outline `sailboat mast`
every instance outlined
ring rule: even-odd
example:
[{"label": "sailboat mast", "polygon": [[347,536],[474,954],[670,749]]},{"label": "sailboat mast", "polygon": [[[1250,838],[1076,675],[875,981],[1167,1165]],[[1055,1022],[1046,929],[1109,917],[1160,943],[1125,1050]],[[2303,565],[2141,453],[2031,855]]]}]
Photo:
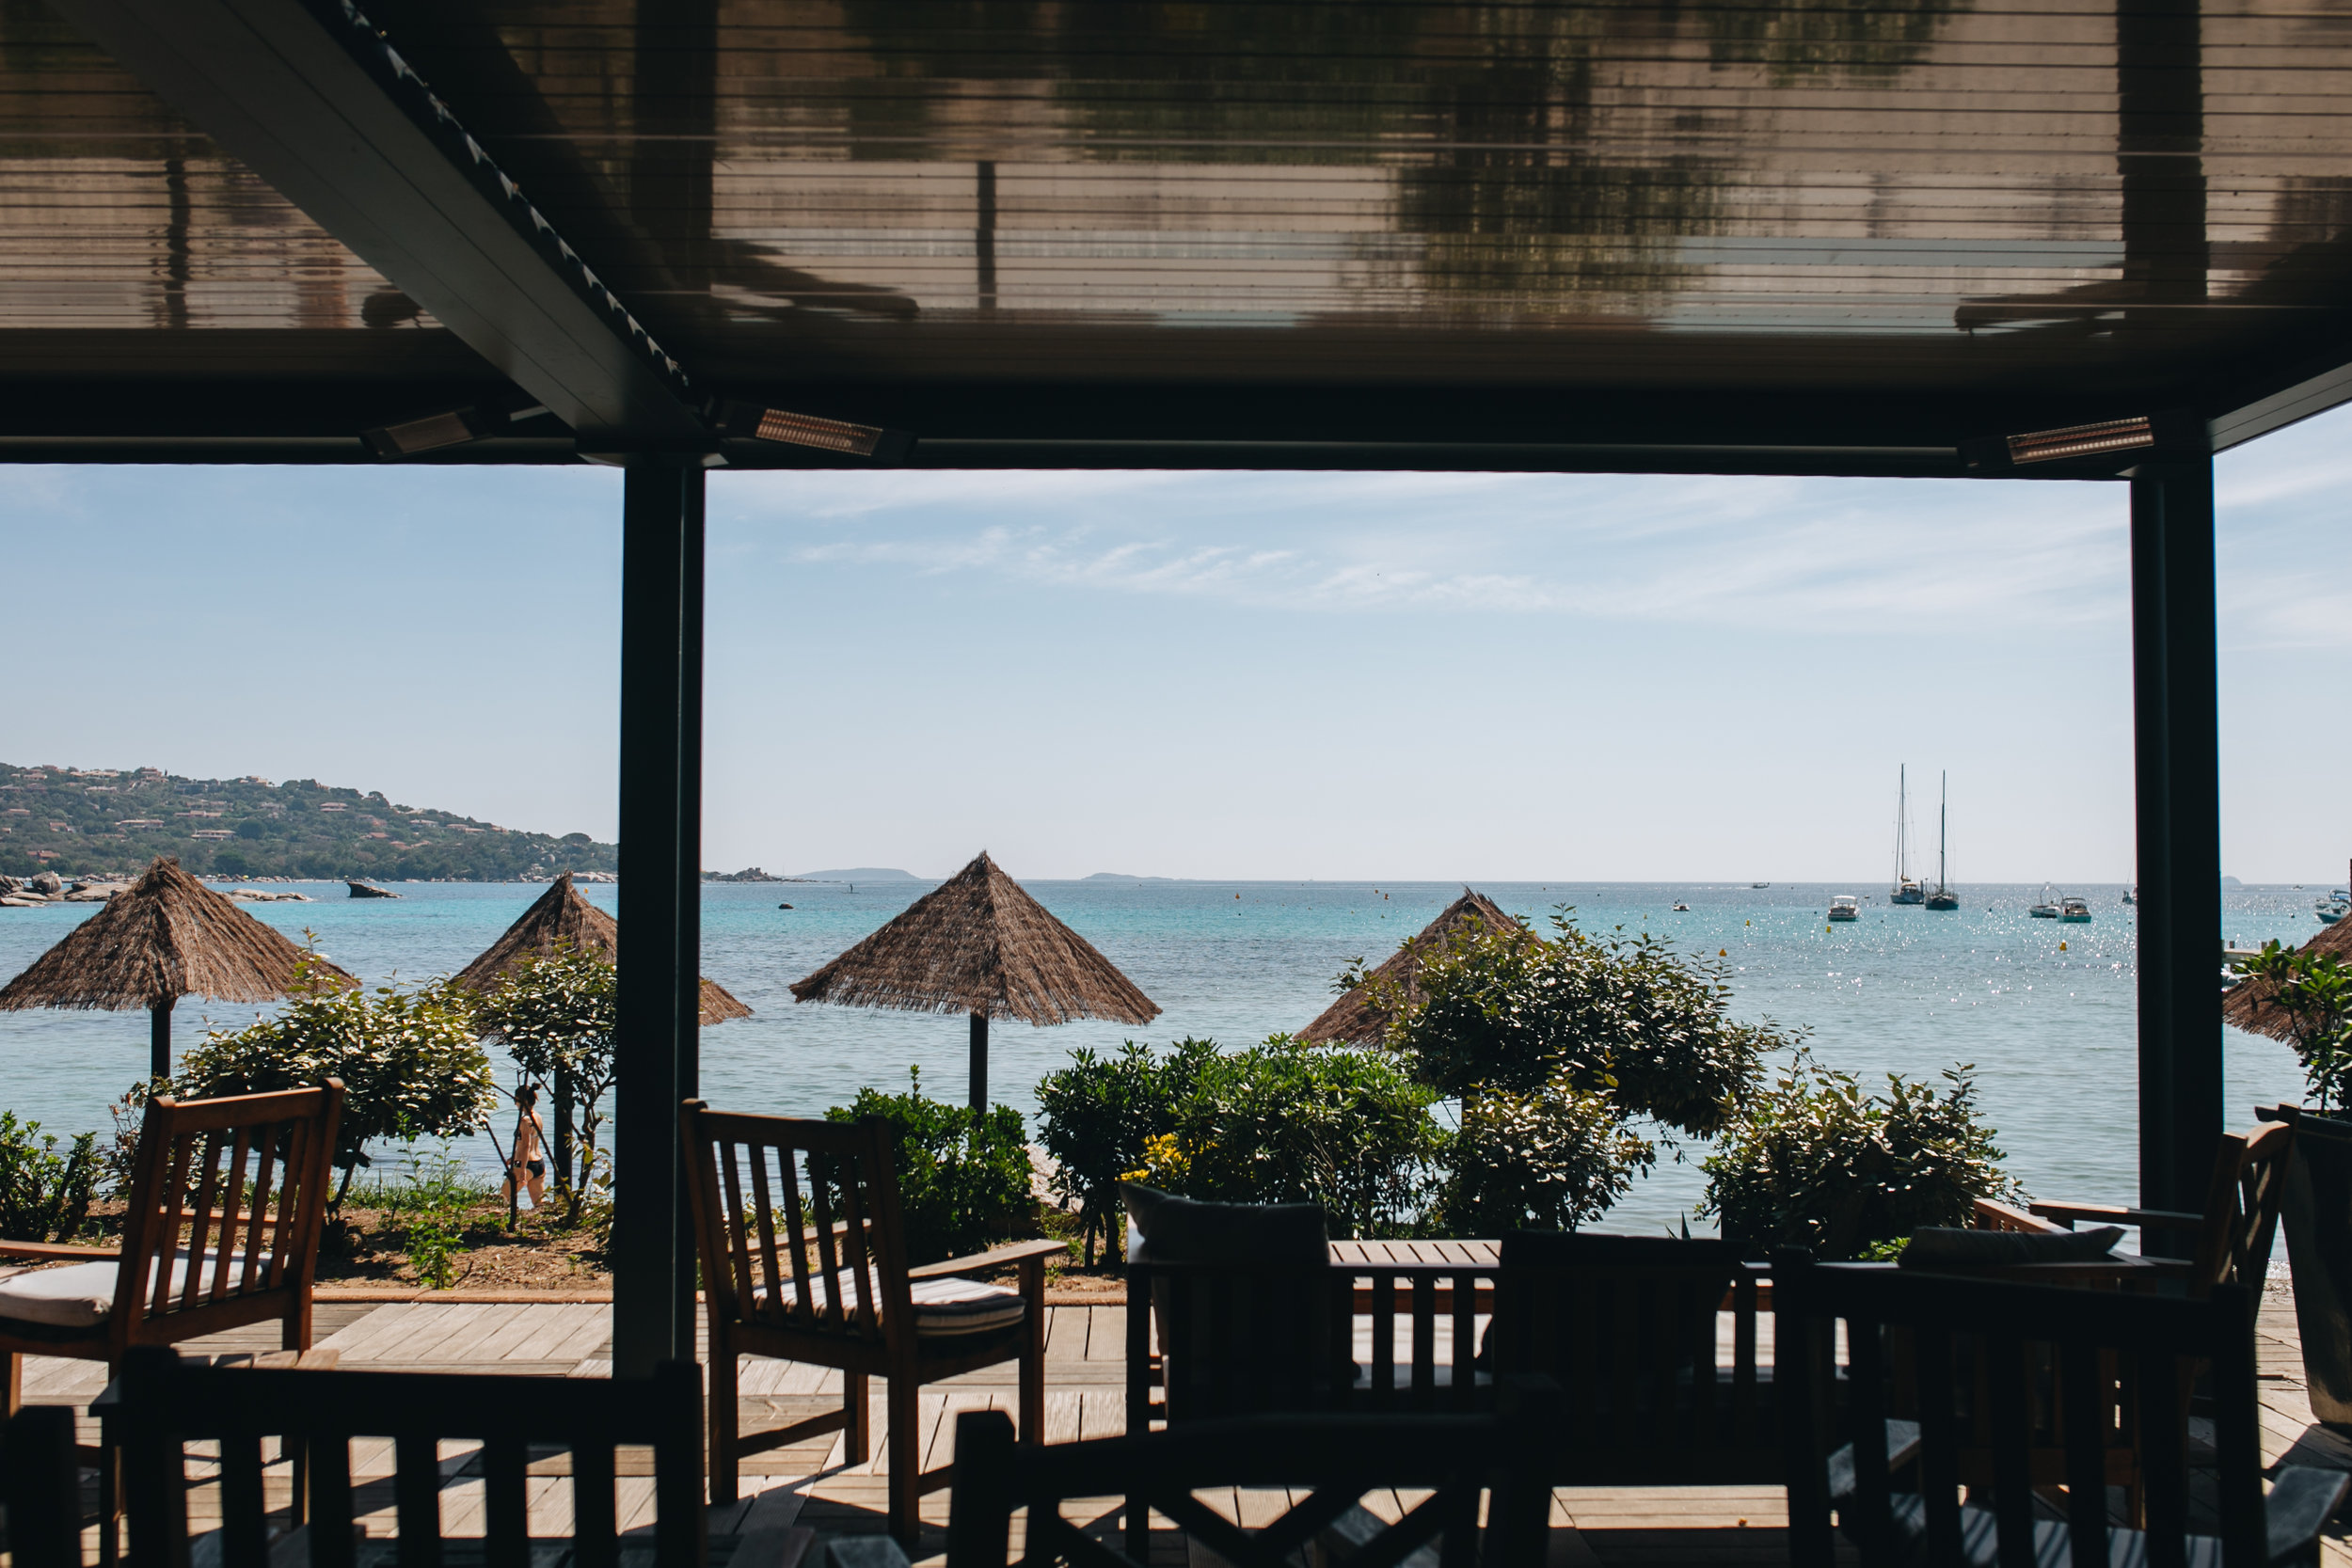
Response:
[{"label": "sailboat mast", "polygon": [[1947,886],[1947,828],[1948,775],[1947,770],[1940,775],[1939,825],[1939,869],[1938,891],[1942,893]]},{"label": "sailboat mast", "polygon": [[1899,765],[1899,800],[1897,824],[1898,835],[1898,859],[1895,880],[1899,890],[1905,877],[1906,863],[1905,821],[1907,811],[1907,765]]}]

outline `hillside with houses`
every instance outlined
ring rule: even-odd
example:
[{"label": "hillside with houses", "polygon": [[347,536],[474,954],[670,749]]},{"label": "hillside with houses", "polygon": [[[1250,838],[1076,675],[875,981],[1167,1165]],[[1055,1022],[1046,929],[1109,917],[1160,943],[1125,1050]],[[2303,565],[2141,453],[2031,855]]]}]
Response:
[{"label": "hillside with houses", "polygon": [[175,855],[189,871],[204,876],[436,880],[511,880],[550,877],[561,871],[609,873],[617,870],[617,848],[580,833],[556,836],[516,830],[453,812],[392,802],[383,794],[305,780],[190,779],[151,768],[110,768],[0,764],[0,875],[26,877],[47,870],[72,877],[136,872],[158,855]]}]

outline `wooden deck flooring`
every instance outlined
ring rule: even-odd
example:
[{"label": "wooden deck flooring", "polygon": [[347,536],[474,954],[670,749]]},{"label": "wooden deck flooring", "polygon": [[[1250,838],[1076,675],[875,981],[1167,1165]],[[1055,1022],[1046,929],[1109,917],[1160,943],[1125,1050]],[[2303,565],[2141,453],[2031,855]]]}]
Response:
[{"label": "wooden deck flooring", "polygon": [[[338,1349],[343,1368],[596,1377],[610,1374],[609,1307],[599,1304],[403,1303],[380,1305],[321,1302],[317,1309],[318,1343]],[[1662,1568],[1666,1565],[1784,1562],[1784,1503],[1777,1488],[1564,1488],[1555,1494],[1553,1568]],[[874,1461],[847,1467],[838,1434],[755,1456],[744,1463],[744,1501],[714,1513],[715,1528],[802,1523],[824,1531],[881,1529],[887,1484],[882,1383],[873,1384]],[[1048,1307],[1046,1440],[1064,1442],[1124,1432],[1124,1307],[1114,1305],[1064,1305]],[[2313,1423],[2305,1394],[2291,1300],[2280,1286],[2273,1288],[2259,1320],[2265,1455],[2352,1468],[2352,1440]],[[746,1359],[740,1376],[745,1428],[781,1424],[839,1403],[839,1373],[798,1364]],[[925,1468],[949,1462],[956,1414],[971,1408],[1016,1409],[1012,1363],[926,1389],[921,1403]],[[103,1384],[96,1364],[31,1357],[24,1371],[27,1401],[86,1405]],[[482,1492],[467,1449],[444,1450],[444,1519],[455,1533],[477,1531]],[[186,1348],[217,1354],[275,1349],[275,1328],[218,1336]],[[650,1520],[650,1476],[622,1477],[625,1527]],[[534,1511],[546,1510],[549,1534],[566,1528],[560,1478],[534,1480]],[[389,1484],[361,1497],[373,1532],[390,1533]],[[2352,1568],[2352,1548],[2340,1523],[2325,1544],[2325,1568]],[[1236,1496],[1224,1504],[1247,1524],[1279,1503],[1278,1497]],[[924,1500],[926,1526],[944,1529],[950,1494],[940,1491]],[[389,1476],[389,1456],[355,1451],[356,1474]],[[201,1517],[210,1488],[199,1488],[192,1510]],[[268,1472],[279,1495],[287,1482],[282,1465]],[[943,1544],[935,1532],[925,1544],[935,1554]],[[95,1531],[89,1533],[87,1560],[95,1561]]]}]

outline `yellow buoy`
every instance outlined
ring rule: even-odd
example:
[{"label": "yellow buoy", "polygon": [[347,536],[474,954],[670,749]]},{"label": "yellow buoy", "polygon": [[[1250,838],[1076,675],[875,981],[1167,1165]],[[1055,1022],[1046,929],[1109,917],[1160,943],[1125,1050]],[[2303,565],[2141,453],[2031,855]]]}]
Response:
[{"label": "yellow buoy", "polygon": [[1719,957],[1724,957],[1727,956],[1727,949],[1719,948]]},{"label": "yellow buoy", "polygon": [[2067,943],[2062,940],[2059,945],[2059,949],[2062,953],[2067,950]]}]

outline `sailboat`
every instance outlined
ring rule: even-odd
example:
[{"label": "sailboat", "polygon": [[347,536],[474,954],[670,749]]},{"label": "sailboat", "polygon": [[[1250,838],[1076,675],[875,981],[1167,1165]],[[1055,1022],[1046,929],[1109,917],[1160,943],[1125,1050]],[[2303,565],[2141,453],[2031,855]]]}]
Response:
[{"label": "sailboat", "polygon": [[1907,768],[1899,770],[1899,802],[1897,823],[1897,860],[1895,884],[1890,895],[1890,904],[1898,906],[1918,906],[1925,901],[1926,895],[1918,880],[1909,875],[1907,869]]},{"label": "sailboat", "polygon": [[1940,775],[1941,796],[1939,803],[1939,874],[1936,888],[1925,900],[1925,907],[1931,911],[1957,911],[1960,906],[1957,896],[1949,888],[1947,880],[1947,827],[1948,774]]}]

